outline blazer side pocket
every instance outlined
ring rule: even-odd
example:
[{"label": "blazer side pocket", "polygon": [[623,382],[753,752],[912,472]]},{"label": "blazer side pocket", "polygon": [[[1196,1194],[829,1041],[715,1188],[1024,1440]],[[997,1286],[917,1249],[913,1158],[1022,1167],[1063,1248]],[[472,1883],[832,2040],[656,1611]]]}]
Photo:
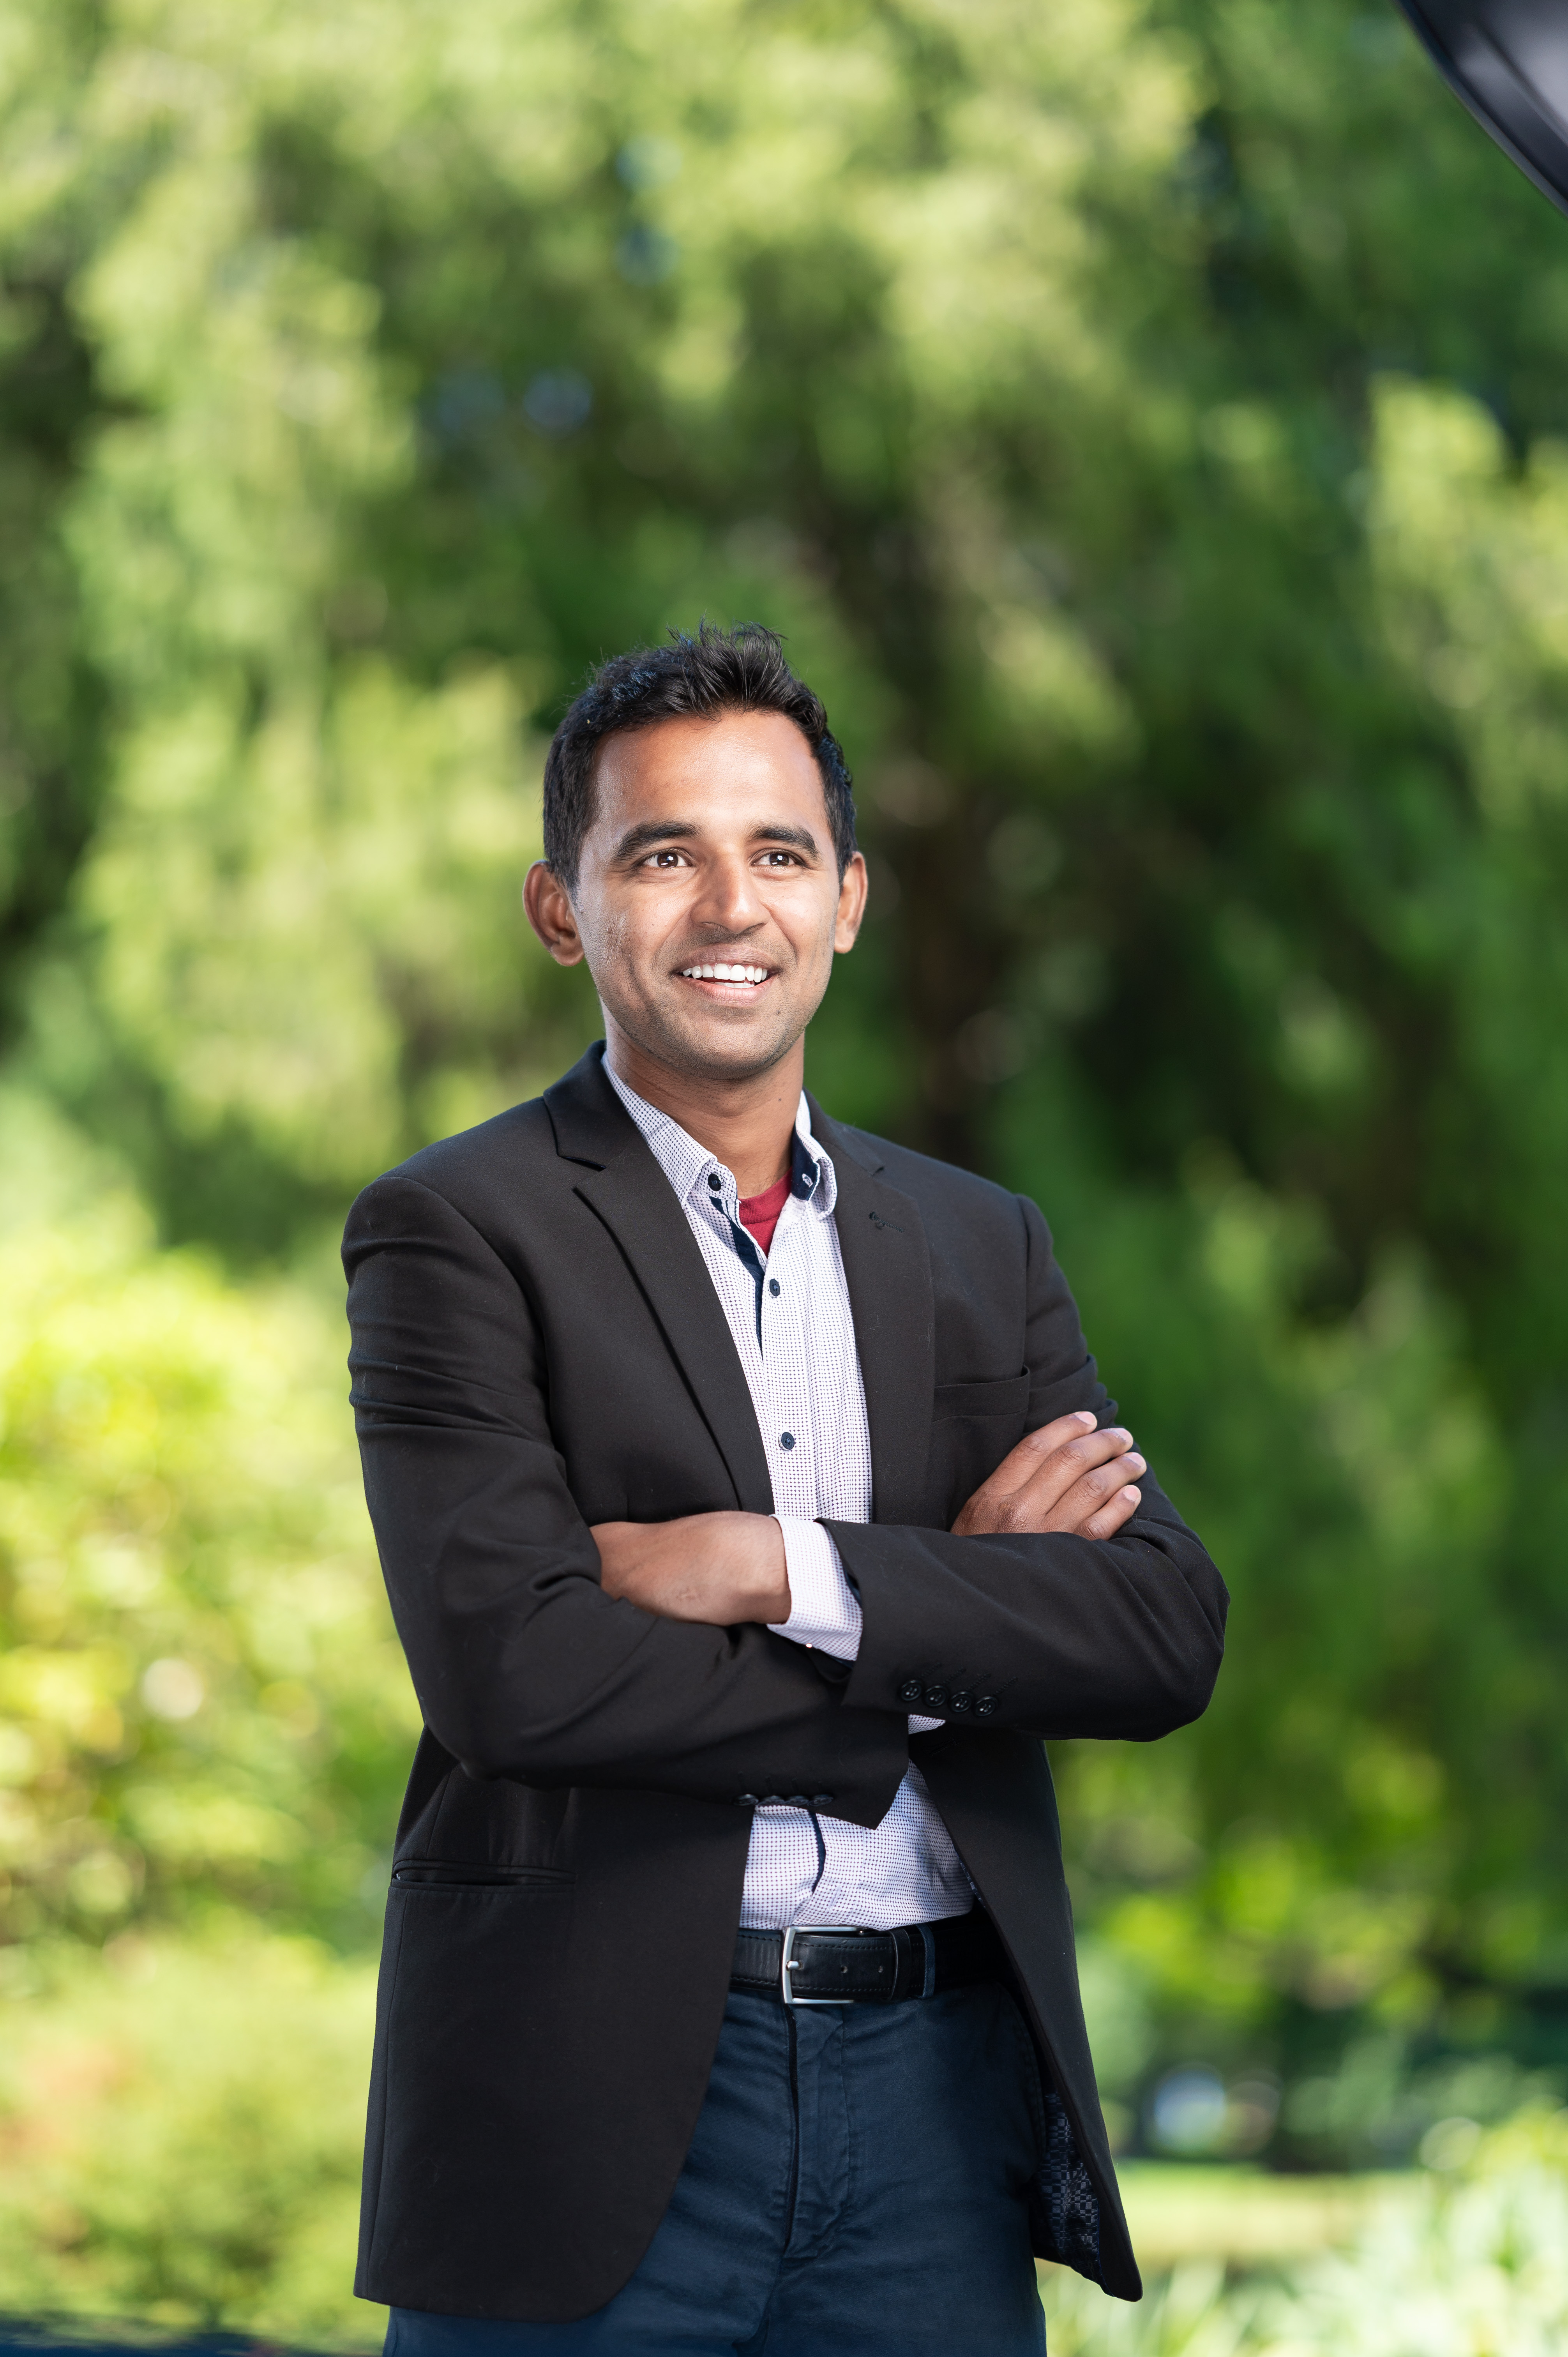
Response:
[{"label": "blazer side pocket", "polygon": [[459,1890],[536,1890],[547,1892],[571,1887],[576,1878],[566,1870],[539,1867],[492,1864],[481,1862],[411,1859],[394,1864],[392,1878],[394,1889],[428,1889]]}]

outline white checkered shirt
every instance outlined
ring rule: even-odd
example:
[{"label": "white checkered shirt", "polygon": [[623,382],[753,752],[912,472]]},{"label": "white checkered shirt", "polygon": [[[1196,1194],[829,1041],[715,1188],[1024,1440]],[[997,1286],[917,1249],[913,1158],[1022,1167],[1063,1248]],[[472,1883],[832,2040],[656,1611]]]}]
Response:
[{"label": "white checkered shirt", "polygon": [[[746,1380],[766,1451],[791,1593],[791,1617],[774,1632],[848,1660],[859,1651],[862,1610],[831,1540],[815,1517],[863,1523],[871,1515],[872,1474],[866,1412],[851,1308],[834,1220],[836,1176],[832,1160],[812,1136],[803,1093],[797,1112],[790,1188],[766,1259],[739,1222],[739,1195],[734,1175],[675,1122],[627,1088],[606,1061],[607,1074],[680,1200],[726,1318]],[[746,1928],[781,1929],[791,1923],[853,1925],[879,1930],[968,1912],[973,1889],[918,1770],[911,1765],[885,1819],[872,1830],[781,1803],[759,1807],[755,1814],[740,1919]],[[911,1717],[911,1733],[934,1727],[940,1721]]]}]

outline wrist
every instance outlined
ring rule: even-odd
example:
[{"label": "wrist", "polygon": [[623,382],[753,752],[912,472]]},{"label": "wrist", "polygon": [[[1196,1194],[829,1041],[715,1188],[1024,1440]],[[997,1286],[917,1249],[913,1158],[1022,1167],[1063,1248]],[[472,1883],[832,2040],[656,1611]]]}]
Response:
[{"label": "wrist", "polygon": [[747,1517],[754,1526],[747,1564],[750,1601],[748,1617],[765,1625],[788,1621],[793,1608],[783,1534],[778,1520],[772,1516]]}]

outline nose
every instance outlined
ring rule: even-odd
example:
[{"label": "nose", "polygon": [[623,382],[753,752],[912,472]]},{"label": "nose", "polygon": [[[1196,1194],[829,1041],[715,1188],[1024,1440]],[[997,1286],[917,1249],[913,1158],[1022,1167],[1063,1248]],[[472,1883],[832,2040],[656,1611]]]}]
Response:
[{"label": "nose", "polygon": [[714,860],[703,868],[702,885],[691,910],[691,920],[699,931],[717,939],[736,940],[759,929],[767,919],[748,859],[739,856]]}]

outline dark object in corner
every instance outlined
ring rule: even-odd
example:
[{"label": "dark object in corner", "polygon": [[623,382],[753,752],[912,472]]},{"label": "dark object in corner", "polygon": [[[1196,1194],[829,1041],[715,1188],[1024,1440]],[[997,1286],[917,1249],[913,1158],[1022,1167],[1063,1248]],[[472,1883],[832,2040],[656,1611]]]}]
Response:
[{"label": "dark object in corner", "polygon": [[1401,6],[1448,84],[1500,147],[1560,209],[1568,213],[1568,0],[1400,0]]}]

